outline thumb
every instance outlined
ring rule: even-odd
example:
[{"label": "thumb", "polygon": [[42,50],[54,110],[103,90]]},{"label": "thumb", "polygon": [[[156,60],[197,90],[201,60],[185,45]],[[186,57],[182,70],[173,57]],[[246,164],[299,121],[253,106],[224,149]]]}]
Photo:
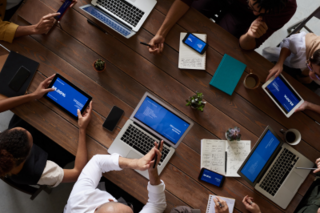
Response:
[{"label": "thumb", "polygon": [[255,20],[259,21],[263,21],[263,17],[261,16],[260,16]]},{"label": "thumb", "polygon": [[79,109],[77,109],[77,114],[80,119],[82,117],[81,113]]},{"label": "thumb", "polygon": [[316,173],[320,171],[320,168],[319,168],[315,170],[314,169],[313,173]]},{"label": "thumb", "polygon": [[56,90],[53,88],[48,88],[44,90],[47,92],[51,92]]}]

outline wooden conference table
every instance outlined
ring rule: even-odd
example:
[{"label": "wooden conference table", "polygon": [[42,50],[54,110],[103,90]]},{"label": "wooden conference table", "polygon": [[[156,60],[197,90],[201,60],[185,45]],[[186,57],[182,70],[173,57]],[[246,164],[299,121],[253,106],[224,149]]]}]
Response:
[{"label": "wooden conference table", "polygon": [[[234,212],[247,212],[241,202],[245,195],[253,196],[263,212],[294,212],[315,177],[311,173],[285,211],[257,192],[241,178],[227,178],[221,189],[197,180],[200,167],[200,140],[204,138],[224,138],[224,133],[228,128],[236,126],[241,127],[242,139],[252,140],[252,147],[268,124],[275,130],[296,128],[301,132],[303,140],[295,148],[314,162],[320,155],[320,144],[317,140],[320,136],[320,127],[315,121],[320,121],[320,116],[310,111],[296,113],[290,118],[286,118],[261,89],[251,90],[245,89],[242,82],[247,73],[244,73],[232,97],[210,86],[209,83],[225,52],[248,65],[246,72],[251,69],[264,81],[272,64],[255,52],[242,51],[238,44],[238,40],[198,12],[192,9],[176,24],[167,36],[164,52],[157,56],[149,54],[147,47],[140,45],[140,41],[149,42],[160,26],[174,0],[160,0],[140,30],[134,37],[127,39],[99,23],[80,10],[80,6],[90,3],[90,0],[81,0],[65,14],[61,22],[61,27],[57,26],[46,35],[33,35],[13,40],[13,44],[1,42],[6,47],[39,62],[39,69],[28,91],[33,92],[43,79],[55,73],[61,74],[93,97],[93,116],[87,131],[87,145],[90,158],[95,154],[106,154],[108,148],[146,91],[153,93],[193,120],[195,125],[178,148],[175,154],[161,175],[161,179],[166,183],[167,213],[176,205],[187,205],[205,212],[209,193],[237,199]],[[31,124],[70,152],[75,154],[78,140],[78,129],[77,122],[43,98],[11,110]],[[178,70],[178,59],[179,37],[183,31],[204,33],[208,34],[207,71]],[[110,180],[144,203],[147,201],[147,180],[133,171],[126,170],[119,172],[111,172],[104,175]],[[104,120],[114,105],[124,109],[125,114],[114,133],[106,132],[102,127]],[[185,105],[185,100],[199,90],[204,93],[207,104],[203,113],[195,111]],[[305,100],[320,104],[320,99],[301,84],[286,74],[284,75]],[[101,73],[95,72],[92,66],[93,62],[100,58],[105,59],[108,69]],[[55,12],[61,5],[60,0],[41,0]],[[86,22],[88,17],[107,31],[107,35]],[[19,10],[12,19],[16,24],[25,25],[29,24],[19,16]]]}]

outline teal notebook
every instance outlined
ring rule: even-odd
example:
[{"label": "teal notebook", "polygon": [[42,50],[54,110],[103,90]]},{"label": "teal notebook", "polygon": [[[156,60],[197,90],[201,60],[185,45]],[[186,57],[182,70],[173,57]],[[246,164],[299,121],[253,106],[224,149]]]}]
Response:
[{"label": "teal notebook", "polygon": [[210,85],[215,87],[224,92],[230,95],[232,95],[232,94],[240,79],[246,67],[247,66],[243,63],[226,54],[225,54],[218,67],[213,77],[210,82]]}]

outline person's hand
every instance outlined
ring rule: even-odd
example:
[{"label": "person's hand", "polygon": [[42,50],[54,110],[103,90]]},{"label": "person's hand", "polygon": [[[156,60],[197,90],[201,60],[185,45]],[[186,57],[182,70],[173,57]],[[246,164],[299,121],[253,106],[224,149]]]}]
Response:
[{"label": "person's hand", "polygon": [[294,111],[296,112],[303,111],[308,108],[308,106],[311,104],[309,102],[305,101],[300,105],[301,106]]},{"label": "person's hand", "polygon": [[155,141],[154,144],[155,146],[144,156],[136,161],[134,168],[135,169],[142,171],[149,170],[153,170],[154,160],[155,155],[157,155],[157,160],[155,168],[156,169],[159,162],[161,158],[161,154],[163,146],[163,141],[161,141],[159,149],[157,148],[157,144]]},{"label": "person's hand", "polygon": [[43,34],[48,32],[51,28],[54,25],[55,21],[54,17],[60,15],[60,13],[51,13],[47,15],[42,17],[39,22],[35,25],[34,26],[34,34]]},{"label": "person's hand", "polygon": [[272,76],[275,76],[275,78],[279,76],[283,70],[283,65],[279,63],[276,63],[274,67],[270,70],[269,69],[269,74],[266,79],[267,82]]},{"label": "person's hand", "polygon": [[40,99],[45,94],[49,92],[55,91],[56,90],[52,88],[48,88],[48,87],[50,84],[55,75],[55,74],[47,78],[39,84],[39,85],[36,90],[32,93],[30,94],[32,95],[34,99]]},{"label": "person's hand", "polygon": [[[214,198],[213,199],[213,200],[215,204],[215,212],[218,213],[229,213],[229,211],[227,203],[225,201],[218,197]],[[221,206],[219,205],[221,204]],[[220,201],[220,204],[219,203]]]},{"label": "person's hand", "polygon": [[[71,8],[79,1],[77,0],[73,0],[70,6],[68,7]],[[65,2],[65,0],[61,0],[61,2]]]},{"label": "person's hand", "polygon": [[320,171],[320,158],[316,159],[315,163],[317,167],[317,169],[312,172],[315,173],[316,173]]},{"label": "person's hand", "polygon": [[78,122],[79,128],[85,130],[87,127],[91,119],[92,105],[92,100],[89,105],[83,113],[83,115],[81,115],[81,111],[79,109],[77,110],[78,118]]},{"label": "person's hand", "polygon": [[252,197],[248,197],[248,195],[246,195],[243,200],[242,202],[247,210],[251,213],[261,213],[259,206],[257,204],[253,202],[253,198]]},{"label": "person's hand", "polygon": [[261,16],[260,16],[255,20],[253,21],[247,33],[250,37],[256,38],[260,38],[262,36],[267,32],[268,28],[268,27]]},{"label": "person's hand", "polygon": [[156,35],[150,40],[149,45],[151,45],[151,47],[149,47],[149,52],[154,54],[158,54],[162,52],[163,51],[165,38],[163,36],[159,35]]}]

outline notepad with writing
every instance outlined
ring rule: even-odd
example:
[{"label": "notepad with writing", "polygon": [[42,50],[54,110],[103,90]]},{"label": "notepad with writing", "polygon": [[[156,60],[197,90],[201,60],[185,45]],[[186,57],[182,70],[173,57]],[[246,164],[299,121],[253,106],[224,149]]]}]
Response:
[{"label": "notepad with writing", "polygon": [[[197,52],[182,42],[187,33],[183,32],[179,34],[181,35],[180,36],[179,54],[178,67],[180,69],[186,69],[205,70],[206,68],[206,52],[202,55]],[[206,42],[207,38],[207,34],[200,34],[192,33],[196,36]]]},{"label": "notepad with writing", "polygon": [[238,83],[246,67],[247,66],[243,63],[226,54],[225,54],[218,67],[211,81],[210,80],[210,85],[215,87],[220,90],[230,95],[232,95],[232,94]]},{"label": "notepad with writing", "polygon": [[251,141],[249,140],[231,141],[225,140],[203,139],[201,141],[201,168],[206,168],[226,176],[229,177],[241,177],[236,173],[250,152],[251,150]]},{"label": "notepad with writing", "polygon": [[[206,213],[216,213],[215,210],[215,204],[213,200],[216,196],[214,195],[209,195],[208,203]],[[235,199],[231,198],[228,198],[219,196],[219,198],[225,201],[226,201],[227,204],[229,209],[229,213],[232,213],[234,209],[235,203]]]}]

